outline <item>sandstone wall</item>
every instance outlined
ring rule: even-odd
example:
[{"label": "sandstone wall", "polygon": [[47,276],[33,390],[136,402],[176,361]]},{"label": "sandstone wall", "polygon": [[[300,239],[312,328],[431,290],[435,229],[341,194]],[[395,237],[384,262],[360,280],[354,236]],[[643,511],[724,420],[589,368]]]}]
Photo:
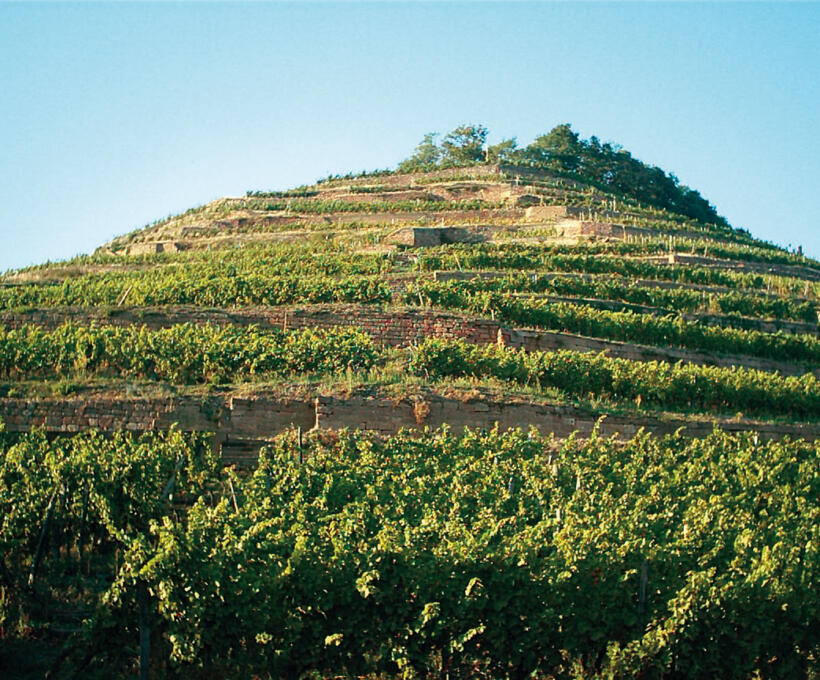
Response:
[{"label": "sandstone wall", "polygon": [[315,305],[302,307],[266,307],[239,309],[219,309],[188,306],[175,306],[151,308],[43,308],[14,312],[0,311],[0,324],[13,328],[28,324],[54,328],[69,321],[77,323],[123,326],[143,324],[150,328],[161,328],[182,323],[207,323],[242,326],[256,325],[263,329],[279,329],[356,327],[366,331],[379,344],[398,346],[416,343],[429,336],[452,338],[463,338],[472,342],[483,343],[496,341],[500,326],[496,321],[478,319],[458,314],[425,309],[397,309],[366,305]]},{"label": "sandstone wall", "polygon": [[[477,344],[500,343],[529,351],[564,349],[583,352],[605,352],[611,356],[641,361],[685,361],[702,365],[725,366],[741,366],[768,371],[779,371],[785,375],[800,375],[810,370],[802,365],[748,356],[718,354],[671,347],[654,347],[592,338],[566,333],[529,329],[512,329],[496,321],[429,309],[396,309],[365,305],[319,305],[303,307],[277,307],[228,310],[191,307],[129,308],[102,309],[88,308],[46,308],[17,312],[0,312],[0,323],[10,327],[18,327],[26,323],[55,327],[67,321],[116,325],[144,324],[154,329],[181,323],[210,323],[246,326],[254,324],[264,329],[279,329],[356,327],[368,333],[376,343],[391,346],[405,346],[421,342],[428,337],[460,339]],[[820,378],[820,366],[812,370]]]},{"label": "sandstone wall", "polygon": [[494,229],[487,227],[406,227],[389,234],[385,239],[387,243],[412,247],[428,247],[451,243],[473,243],[487,240]]},{"label": "sandstone wall", "polygon": [[[567,237],[589,237],[624,240],[628,238],[667,238],[671,236],[677,238],[686,238],[696,240],[703,238],[703,234],[699,232],[680,229],[662,231],[645,227],[632,226],[623,224],[607,223],[578,219],[568,219],[561,219],[556,225],[557,235]],[[567,209],[581,218],[583,209],[579,212],[576,208]]]},{"label": "sandstone wall", "polygon": [[415,227],[405,227],[387,236],[386,241],[388,243],[410,247],[428,247],[441,245],[442,241],[441,236],[441,231],[437,228],[429,227],[425,228]]},{"label": "sandstone wall", "polygon": [[820,271],[808,266],[758,262],[728,260],[703,256],[680,254],[676,253],[670,256],[655,256],[642,259],[654,262],[706,267],[716,267],[747,272],[778,275],[803,278],[812,281],[820,281]]},{"label": "sandstone wall", "polygon": [[536,330],[515,329],[509,332],[508,345],[515,347],[523,347],[528,351],[548,351],[563,349],[584,352],[604,352],[610,356],[638,361],[661,361],[673,363],[680,361],[701,365],[725,367],[739,366],[771,372],[778,371],[785,375],[800,375],[811,372],[820,378],[820,368],[811,369],[806,366],[756,357],[702,352],[674,347],[658,347],[603,340],[564,333]]},{"label": "sandstone wall", "polygon": [[[491,395],[479,393],[473,398],[457,399],[427,391],[413,398],[395,399],[381,395],[359,394],[343,398],[323,396],[294,399],[263,393],[245,396],[174,397],[165,399],[149,398],[58,398],[39,400],[0,398],[0,418],[9,432],[22,432],[38,426],[50,433],[73,433],[93,428],[109,432],[120,430],[143,431],[168,430],[174,423],[183,431],[214,432],[218,446],[230,441],[238,451],[249,442],[261,441],[291,427],[364,429],[384,434],[394,433],[403,428],[438,427],[446,423],[456,432],[466,427],[492,429],[496,424],[502,429],[535,427],[542,433],[565,437],[576,431],[582,436],[589,435],[601,414],[570,406],[523,401],[500,401]],[[642,428],[657,434],[668,434],[682,427],[687,436],[706,436],[716,426],[728,431],[755,430],[764,438],[797,437],[820,439],[820,424],[774,424],[743,420],[705,419],[693,421],[658,415],[623,416],[610,414],[602,423],[601,432],[629,437]]]},{"label": "sandstone wall", "polygon": [[516,295],[522,298],[534,298],[545,301],[587,305],[593,308],[617,312],[627,311],[658,316],[666,316],[673,314],[687,321],[705,325],[726,328],[732,328],[770,333],[781,331],[798,334],[820,335],[820,326],[815,323],[776,319],[764,319],[730,316],[720,314],[702,313],[698,314],[690,313],[684,313],[676,314],[673,310],[645,305],[603,299],[574,297],[543,294],[533,294],[521,293]]},{"label": "sandstone wall", "polygon": [[216,432],[242,438],[268,437],[291,426],[300,426],[308,430],[316,424],[315,405],[312,399],[305,401],[262,395],[248,397],[219,396],[199,397],[139,398],[120,397],[60,398],[33,400],[10,398],[0,399],[0,417],[7,431],[17,432],[39,427],[54,433],[70,433],[95,428],[104,431],[130,430],[135,431],[167,430],[175,423],[184,431]]},{"label": "sandstone wall", "polygon": [[[572,272],[556,272],[546,273],[522,270],[514,272],[504,271],[437,271],[433,273],[434,280],[438,281],[504,278],[509,277],[511,273],[532,275],[536,274],[545,278],[577,278],[587,281],[611,279],[619,279],[618,275],[602,274],[592,274]],[[674,281],[647,279],[630,279],[631,283],[637,286],[653,288],[694,290],[712,293],[731,293],[738,291],[735,289],[723,286],[685,283]],[[753,295],[775,299],[782,296],[762,290],[755,290]],[[812,300],[803,296],[796,295],[792,296],[798,300]],[[665,261],[667,259],[665,255],[661,260]]]},{"label": "sandstone wall", "polygon": [[163,252],[170,253],[177,252],[184,249],[183,244],[173,241],[151,241],[147,242],[141,242],[135,243],[126,247],[124,252],[128,255],[137,255],[163,253]]},{"label": "sandstone wall", "polygon": [[[386,398],[360,396],[347,399],[324,397],[317,399],[317,427],[338,429],[343,427],[368,429],[389,435],[402,428],[438,427],[446,423],[456,432],[466,427],[490,429],[497,425],[501,430],[534,426],[542,435],[552,434],[562,439],[575,432],[581,437],[590,435],[601,415],[564,405],[496,401],[490,398],[480,398],[464,401],[433,395],[418,401],[403,401],[398,403]],[[731,421],[707,418],[697,421],[666,417],[640,416],[632,417],[608,415],[601,424],[599,430],[603,435],[633,436],[642,428],[658,435],[670,434],[681,428],[686,436],[701,437],[710,434],[715,427],[731,432],[751,430],[757,431],[763,439],[775,439],[787,436],[815,439],[820,437],[820,424],[776,425],[745,420]]]}]

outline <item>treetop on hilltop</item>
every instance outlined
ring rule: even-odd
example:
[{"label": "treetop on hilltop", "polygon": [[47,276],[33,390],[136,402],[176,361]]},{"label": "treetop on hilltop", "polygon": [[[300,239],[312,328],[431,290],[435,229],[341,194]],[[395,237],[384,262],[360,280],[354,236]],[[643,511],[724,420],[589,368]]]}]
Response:
[{"label": "treetop on hilltop", "polygon": [[487,145],[488,129],[480,124],[464,124],[455,128],[438,143],[439,133],[433,132],[427,133],[410,157],[398,164],[398,172],[422,172],[446,168],[500,163],[543,170],[557,175],[579,180],[607,191],[629,195],[640,201],[706,222],[728,225],[726,221],[698,191],[681,184],[675,175],[643,163],[617,144],[603,143],[594,135],[587,140],[581,139],[568,122],[556,126],[548,133],[538,136],[528,146],[519,148],[515,138],[505,139],[494,145]]}]

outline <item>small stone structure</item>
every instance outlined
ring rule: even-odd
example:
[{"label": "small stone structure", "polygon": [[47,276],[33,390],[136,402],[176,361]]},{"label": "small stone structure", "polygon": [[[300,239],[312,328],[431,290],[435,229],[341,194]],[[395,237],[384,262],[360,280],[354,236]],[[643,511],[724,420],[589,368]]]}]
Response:
[{"label": "small stone structure", "polygon": [[152,241],[150,242],[140,242],[128,245],[125,251],[125,255],[136,255],[162,253],[164,252],[169,253],[177,252],[183,249],[183,245],[175,241]]},{"label": "small stone structure", "polygon": [[402,245],[408,247],[425,247],[436,246],[449,243],[476,242],[487,240],[487,236],[482,230],[465,227],[404,227],[388,235],[386,239],[387,244]]}]

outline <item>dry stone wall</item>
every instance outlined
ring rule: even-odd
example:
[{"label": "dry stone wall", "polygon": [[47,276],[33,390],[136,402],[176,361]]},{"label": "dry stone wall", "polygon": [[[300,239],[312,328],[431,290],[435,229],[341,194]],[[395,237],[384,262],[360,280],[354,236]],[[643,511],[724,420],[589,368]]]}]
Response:
[{"label": "dry stone wall", "polygon": [[[561,439],[576,431],[581,436],[589,435],[602,415],[571,406],[518,400],[501,400],[484,392],[463,400],[427,391],[412,398],[394,398],[377,394],[358,394],[346,397],[312,396],[296,399],[263,393],[241,396],[179,396],[167,398],[58,398],[38,400],[11,398],[0,399],[0,418],[9,432],[21,432],[40,427],[50,434],[79,432],[87,429],[144,431],[166,430],[175,425],[184,431],[214,432],[216,445],[260,441],[293,427],[327,429],[351,428],[391,434],[402,428],[438,427],[446,423],[457,432],[465,427],[491,429],[497,425],[500,429],[536,427],[543,435],[553,434]],[[668,434],[680,429],[688,436],[706,436],[716,427],[729,431],[755,430],[764,438],[799,437],[813,440],[820,437],[820,424],[775,424],[744,420],[703,419],[698,420],[646,415],[634,416],[608,415],[600,426],[602,434],[630,437],[642,428],[656,434]]]},{"label": "dry stone wall", "polygon": [[182,323],[209,323],[240,326],[256,325],[264,329],[282,329],[355,327],[366,331],[377,343],[390,346],[403,346],[419,342],[428,337],[460,338],[477,343],[496,342],[501,326],[495,321],[478,319],[463,315],[426,309],[401,309],[364,305],[317,305],[301,307],[273,307],[226,310],[188,306],[148,308],[44,308],[15,312],[0,312],[0,324],[16,329],[25,323],[54,328],[68,321],[121,326],[143,324],[150,328],[161,328]]},{"label": "dry stone wall", "polygon": [[[736,293],[737,289],[722,286],[699,284],[684,283],[677,281],[672,281],[649,279],[630,279],[631,283],[636,286],[652,288],[693,290],[711,293]],[[437,281],[467,281],[475,279],[486,279],[509,278],[511,271],[477,271],[433,271],[433,278]],[[535,275],[545,279],[560,278],[575,278],[587,281],[614,279],[619,279],[618,275],[606,274],[593,274],[573,272],[558,272],[546,273],[529,270],[516,270],[516,274]],[[753,295],[774,299],[782,296],[763,290],[755,290]],[[795,299],[805,301],[813,299],[795,295]]]},{"label": "dry stone wall", "polygon": [[466,224],[480,222],[491,222],[496,220],[509,221],[517,220],[523,217],[525,210],[517,208],[487,208],[470,210],[441,210],[398,212],[379,212],[375,213],[361,212],[343,212],[324,214],[303,213],[297,216],[304,225],[330,225],[344,223],[354,223],[364,225],[427,225],[445,223]]},{"label": "dry stone wall", "polygon": [[86,398],[58,398],[35,400],[12,398],[0,399],[0,417],[7,431],[18,432],[39,428],[51,433],[71,433],[89,429],[97,429],[110,432],[119,430],[144,431],[166,430],[175,424],[184,431],[215,432],[242,438],[267,437],[292,426],[299,426],[308,429],[315,425],[315,405],[312,398],[305,400],[291,399],[262,394],[249,397],[228,396],[149,398],[112,397]]},{"label": "dry stone wall", "polygon": [[641,259],[661,263],[667,263],[671,265],[684,265],[706,267],[712,267],[756,273],[777,275],[802,278],[812,281],[820,281],[820,271],[809,266],[732,260],[728,260],[703,256],[691,255],[674,253],[668,256],[654,256]]},{"label": "dry stone wall", "polygon": [[[636,213],[625,212],[585,206],[559,205],[531,205],[525,209],[524,218],[528,222],[548,221],[546,222],[570,220],[573,227],[568,223],[563,225],[570,230],[564,235],[569,236],[587,235],[614,236],[619,236],[623,233],[620,225],[608,225],[616,227],[613,232],[609,233],[598,220],[604,219],[615,220],[640,216]],[[579,227],[580,224],[592,225],[597,223],[598,227]],[[640,236],[644,232],[636,231],[628,235]]]},{"label": "dry stone wall", "polygon": [[256,325],[264,329],[282,329],[355,327],[367,332],[376,343],[389,346],[406,346],[421,342],[428,337],[460,339],[477,344],[497,343],[530,351],[547,351],[562,349],[583,352],[605,352],[610,356],[639,361],[684,361],[701,365],[724,366],[741,366],[767,371],[778,371],[785,375],[800,375],[811,371],[820,378],[820,366],[810,369],[802,365],[748,356],[717,354],[670,347],[656,347],[592,338],[566,333],[508,327],[495,320],[477,318],[444,311],[416,308],[397,309],[366,305],[319,305],[300,307],[277,307],[228,310],[191,307],[129,308],[100,309],[90,308],[43,308],[25,311],[0,313],[0,324],[15,328],[27,323],[53,328],[67,321],[116,325],[143,324],[151,328],[160,328],[185,322],[243,326]]},{"label": "dry stone wall", "polygon": [[690,350],[674,347],[658,347],[597,339],[565,333],[523,329],[514,329],[509,332],[509,346],[522,347],[529,351],[551,351],[562,349],[584,352],[604,352],[610,356],[637,361],[660,361],[674,363],[681,361],[700,365],[726,367],[737,366],[771,372],[778,371],[785,375],[801,375],[811,372],[820,378],[820,368],[811,368],[801,365],[748,356],[719,354]]},{"label": "dry stone wall", "polygon": [[[665,238],[670,237],[691,239],[695,240],[704,238],[704,233],[680,229],[662,231],[645,227],[632,226],[624,224],[606,223],[587,220],[566,218],[556,223],[556,231],[559,236],[625,240],[629,238]],[[576,213],[578,217],[582,217],[583,213]],[[574,212],[574,209],[568,209]]]},{"label": "dry stone wall", "polygon": [[676,314],[673,310],[657,307],[611,300],[592,298],[584,298],[543,294],[518,293],[517,296],[525,299],[534,298],[542,301],[585,305],[598,309],[618,312],[623,311],[628,311],[659,316],[666,316],[674,314],[685,320],[711,326],[749,330],[771,333],[781,331],[796,334],[820,335],[820,327],[817,323],[813,323],[776,319],[761,319],[746,317],[741,317],[704,313],[700,314],[686,313]]},{"label": "dry stone wall", "polygon": [[[576,431],[579,436],[589,436],[602,415],[565,405],[501,401],[485,396],[463,401],[438,395],[429,395],[425,398],[398,402],[379,396],[360,396],[344,399],[322,397],[317,399],[317,427],[339,429],[344,427],[369,429],[383,434],[391,434],[402,428],[438,427],[446,423],[457,432],[465,427],[490,429],[498,425],[500,430],[535,427],[542,435],[554,434],[557,438],[566,438]],[[686,436],[701,437],[709,434],[717,427],[726,431],[757,431],[763,439],[776,439],[788,436],[815,439],[820,437],[820,426],[813,424],[773,424],[742,420],[731,421],[719,419],[687,420],[669,417],[607,415],[599,425],[599,432],[604,436],[617,435],[630,438],[641,429],[660,435],[671,434],[680,429]]]},{"label": "dry stone wall", "polygon": [[162,253],[169,253],[178,252],[184,249],[184,244],[176,241],[151,241],[147,242],[139,242],[126,247],[124,253],[127,255],[140,255]]}]

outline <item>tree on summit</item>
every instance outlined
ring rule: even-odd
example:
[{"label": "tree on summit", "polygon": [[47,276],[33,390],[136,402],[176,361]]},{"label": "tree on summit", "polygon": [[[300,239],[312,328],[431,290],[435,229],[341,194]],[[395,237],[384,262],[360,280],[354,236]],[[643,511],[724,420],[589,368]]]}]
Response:
[{"label": "tree on summit", "polygon": [[416,148],[413,155],[399,164],[398,169],[401,172],[409,172],[434,169],[437,166],[441,158],[442,153],[440,148],[436,144],[436,139],[440,134],[433,132],[428,132],[423,138]]},{"label": "tree on summit", "polygon": [[442,153],[444,163],[450,165],[461,165],[485,161],[484,147],[487,139],[488,131],[486,127],[479,125],[462,125],[449,132],[442,142]]},{"label": "tree on summit", "polygon": [[490,163],[502,163],[514,160],[517,148],[517,142],[515,138],[505,139],[498,143],[487,147],[486,152],[486,160]]},{"label": "tree on summit", "polygon": [[460,125],[446,135],[440,145],[436,145],[437,133],[426,134],[412,156],[398,164],[399,172],[421,172],[443,168],[499,163],[542,170],[555,175],[575,179],[605,191],[620,194],[700,220],[728,226],[726,220],[718,214],[713,206],[696,191],[680,183],[675,175],[644,163],[616,144],[602,143],[594,136],[587,140],[582,139],[566,122],[537,137],[527,146],[519,149],[515,139],[507,139],[487,147],[488,128],[478,124]]},{"label": "tree on summit", "polygon": [[578,133],[572,131],[570,124],[566,123],[555,127],[548,133],[538,137],[522,151],[523,158],[528,162],[552,171],[563,172],[575,172],[580,168],[583,151],[583,144],[580,140]]}]

